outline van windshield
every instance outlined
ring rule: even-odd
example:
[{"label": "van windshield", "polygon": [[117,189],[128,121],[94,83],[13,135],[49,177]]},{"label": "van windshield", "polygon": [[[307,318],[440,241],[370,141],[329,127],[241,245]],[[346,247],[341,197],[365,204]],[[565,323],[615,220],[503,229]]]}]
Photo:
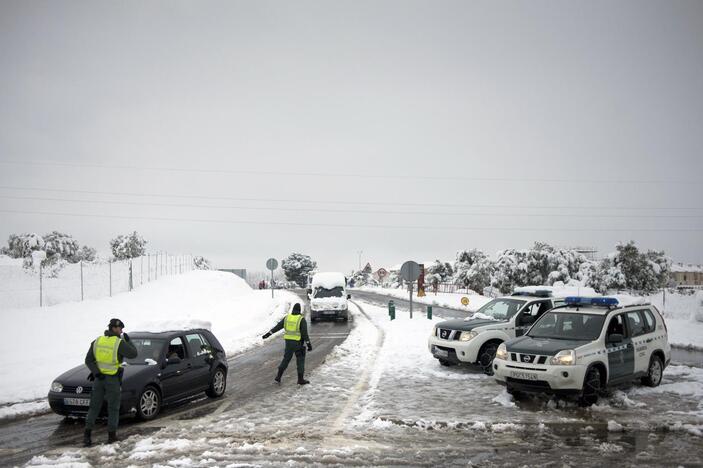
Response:
[{"label": "van windshield", "polygon": [[343,297],[343,288],[340,286],[331,289],[327,289],[322,287],[316,287],[313,298],[322,298],[339,297]]}]

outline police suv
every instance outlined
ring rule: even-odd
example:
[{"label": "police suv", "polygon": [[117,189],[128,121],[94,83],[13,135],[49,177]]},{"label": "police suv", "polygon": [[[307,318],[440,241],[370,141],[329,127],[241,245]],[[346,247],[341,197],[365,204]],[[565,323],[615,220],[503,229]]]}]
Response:
[{"label": "police suv", "polygon": [[492,362],[499,345],[506,341],[524,334],[537,319],[550,309],[563,303],[563,299],[552,298],[549,290],[515,292],[510,296],[496,298],[486,304],[470,317],[437,323],[428,341],[428,346],[431,353],[444,366],[463,363],[478,364],[489,375],[493,374]]},{"label": "police suv", "polygon": [[621,306],[616,298],[604,297],[587,298],[581,297],[567,297],[564,305],[553,309],[542,316],[525,335],[502,344],[498,348],[493,365],[496,381],[506,386],[509,393],[518,396],[522,392],[564,395],[573,394],[578,396],[581,404],[590,405],[595,404],[604,388],[627,383],[639,378],[643,384],[654,387],[660,384],[664,370],[670,361],[671,349],[668,341],[667,328],[663,318],[655,306],[648,304]]}]

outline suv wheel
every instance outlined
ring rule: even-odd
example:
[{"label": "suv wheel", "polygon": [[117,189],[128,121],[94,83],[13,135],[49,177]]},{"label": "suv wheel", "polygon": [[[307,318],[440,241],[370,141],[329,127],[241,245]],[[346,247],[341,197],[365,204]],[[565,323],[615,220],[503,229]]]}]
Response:
[{"label": "suv wheel", "polygon": [[653,355],[650,359],[647,376],[643,377],[641,380],[643,384],[652,387],[658,386],[661,382],[663,374],[663,366],[660,356]]},{"label": "suv wheel", "polygon": [[210,385],[206,393],[209,397],[214,398],[220,397],[224,394],[226,387],[226,374],[222,367],[218,367],[213,375],[211,379]]},{"label": "suv wheel", "polygon": [[585,377],[582,391],[579,403],[583,406],[590,406],[596,403],[601,392],[601,386],[600,371],[594,367],[589,369]]},{"label": "suv wheel", "polygon": [[480,349],[478,361],[480,366],[485,374],[491,376],[494,374],[493,365],[493,361],[497,352],[498,344],[494,343],[487,343]]},{"label": "suv wheel", "polygon": [[150,420],[155,418],[161,410],[161,396],[158,390],[152,386],[147,386],[142,391],[139,397],[137,408],[137,417],[142,420]]}]

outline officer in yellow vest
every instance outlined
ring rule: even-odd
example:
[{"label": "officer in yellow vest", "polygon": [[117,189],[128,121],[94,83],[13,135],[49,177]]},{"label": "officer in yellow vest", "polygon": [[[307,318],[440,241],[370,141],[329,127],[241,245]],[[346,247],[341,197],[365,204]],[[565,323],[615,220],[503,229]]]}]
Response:
[{"label": "officer in yellow vest", "polygon": [[121,383],[123,370],[120,364],[125,358],[132,359],[137,357],[138,352],[135,346],[130,343],[129,336],[123,332],[124,324],[120,319],[111,319],[107,329],[104,334],[93,341],[86,355],[85,362],[91,373],[88,379],[94,382],[91,394],[90,406],[86,419],[84,438],[84,446],[89,447],[92,443],[91,432],[105,400],[107,401],[108,417],[108,444],[118,441],[116,433],[119,421],[121,394]]},{"label": "officer in yellow vest", "polygon": [[301,304],[296,303],[293,307],[291,312],[274,327],[261,338],[265,339],[284,328],[285,351],[283,359],[279,366],[275,382],[280,383],[283,374],[293,356],[296,355],[296,360],[299,385],[309,384],[309,381],[304,379],[304,368],[306,345],[308,351],[312,351],[312,347],[307,330],[307,324],[302,312]]}]

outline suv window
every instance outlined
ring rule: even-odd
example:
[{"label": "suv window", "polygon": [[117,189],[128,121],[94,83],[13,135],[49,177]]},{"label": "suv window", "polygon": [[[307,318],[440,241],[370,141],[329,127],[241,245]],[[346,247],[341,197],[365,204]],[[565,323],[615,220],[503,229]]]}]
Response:
[{"label": "suv window", "polygon": [[645,310],[643,311],[642,311],[645,318],[645,333],[650,333],[655,331],[656,327],[656,322],[654,317],[651,311],[649,310]]},{"label": "suv window", "polygon": [[624,314],[620,314],[615,316],[610,320],[607,331],[606,336],[606,340],[608,336],[614,334],[621,334],[623,337],[627,337],[626,330],[624,323]]},{"label": "suv window", "polygon": [[200,334],[187,334],[186,339],[192,356],[197,356],[207,352],[205,343]]},{"label": "suv window", "polygon": [[177,357],[181,359],[185,359],[186,355],[185,347],[183,341],[181,337],[175,337],[169,344],[166,358]]},{"label": "suv window", "polygon": [[520,315],[517,325],[530,325],[534,323],[542,314],[551,308],[551,304],[550,301],[540,301],[538,302],[533,302],[525,306]]},{"label": "suv window", "polygon": [[646,333],[645,327],[645,323],[639,311],[629,311],[626,315],[628,323],[628,327],[630,331],[630,337],[636,337],[642,335]]}]

